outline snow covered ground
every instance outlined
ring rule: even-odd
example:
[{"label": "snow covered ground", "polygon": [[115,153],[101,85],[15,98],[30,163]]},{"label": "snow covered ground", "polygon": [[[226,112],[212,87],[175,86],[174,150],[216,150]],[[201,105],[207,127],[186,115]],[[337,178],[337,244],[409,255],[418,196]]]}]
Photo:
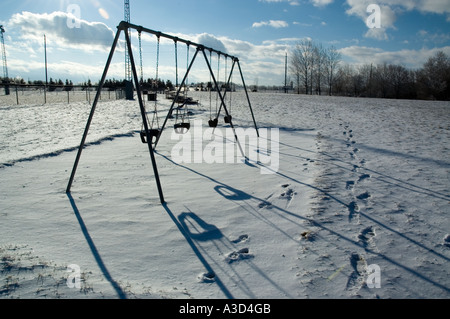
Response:
[{"label": "snow covered ground", "polygon": [[[99,102],[70,196],[65,191],[90,108],[87,102],[42,104],[39,97],[30,96],[29,102],[16,105],[0,96],[0,298],[357,298],[450,298],[450,179],[450,102],[409,101],[253,93],[250,97],[260,130],[279,129],[279,134],[260,137],[259,155],[271,155],[272,163],[243,163],[222,119],[215,136],[234,149],[234,163],[178,162],[171,156],[181,137],[173,133],[171,120],[157,148],[156,160],[167,205],[160,205],[147,145],[141,143],[138,132],[141,126],[137,102],[120,100]],[[251,129],[252,122],[244,93],[233,93],[232,112],[235,126]],[[202,105],[193,107],[191,121],[202,120],[205,132],[210,111],[208,93],[190,92]],[[158,107],[163,117],[170,104],[162,96]],[[261,167],[270,167],[272,174],[261,174]],[[279,153],[279,165],[273,165]],[[204,148],[212,141],[204,140]]]}]

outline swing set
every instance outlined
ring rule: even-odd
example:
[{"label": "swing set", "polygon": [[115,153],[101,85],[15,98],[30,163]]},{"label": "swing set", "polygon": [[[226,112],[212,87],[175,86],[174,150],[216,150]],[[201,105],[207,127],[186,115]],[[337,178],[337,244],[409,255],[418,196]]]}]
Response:
[{"label": "swing set", "polygon": [[[142,142],[148,145],[149,152],[161,204],[165,203],[154,152],[169,118],[173,118],[172,112],[175,111],[174,131],[178,134],[186,134],[190,128],[190,123],[188,106],[189,102],[187,95],[188,76],[197,57],[203,55],[210,74],[210,118],[207,124],[213,128],[217,127],[222,107],[225,113],[224,122],[229,124],[234,134],[235,140],[243,156],[245,157],[234,127],[231,114],[232,91],[231,87],[233,72],[237,65],[257,135],[259,137],[258,129],[240,64],[238,58],[209,47],[156,31],[122,21],[117,28],[118,30],[115,36],[97,91],[78,151],[66,191],[70,193],[72,185],[89,130],[111,62],[121,34],[124,33],[129,57],[142,120],[140,136]],[[155,35],[157,39],[156,60],[156,77],[152,87],[155,91],[155,97],[157,93],[160,51],[160,39],[165,38],[174,41],[175,47],[176,82],[176,93],[162,125],[159,122],[157,102],[157,98],[154,98],[153,112],[152,120],[149,119],[142,93],[143,91],[140,83],[143,83],[143,63],[141,39],[142,32]],[[186,43],[187,53],[187,68],[180,85],[178,81],[178,43]],[[140,70],[140,82],[133,54],[129,30],[137,30],[139,38]],[[220,88],[218,81],[220,74],[220,67],[221,57],[225,57],[225,84]],[[217,54],[217,79],[212,68],[212,53]],[[216,103],[215,112],[212,111],[212,90],[216,90]],[[190,47],[195,47],[196,51],[190,61]],[[232,61],[231,70],[228,74],[228,58]],[[230,96],[228,107],[225,101],[227,91]],[[209,51],[209,60],[205,51]]]}]

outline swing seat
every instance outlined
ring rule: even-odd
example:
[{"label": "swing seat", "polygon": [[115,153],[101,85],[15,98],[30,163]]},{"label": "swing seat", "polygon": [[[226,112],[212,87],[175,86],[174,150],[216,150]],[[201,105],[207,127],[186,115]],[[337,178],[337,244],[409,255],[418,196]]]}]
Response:
[{"label": "swing seat", "polygon": [[213,128],[217,127],[218,123],[218,119],[216,117],[215,119],[211,119],[208,121],[209,127]]},{"label": "swing seat", "polygon": [[230,114],[229,116],[225,116],[224,118],[224,122],[226,123],[230,123],[232,118],[232,117]]},{"label": "swing seat", "polygon": [[174,125],[174,129],[177,134],[184,134],[188,132],[190,128],[190,123],[186,122],[180,122],[182,123],[177,123]]},{"label": "swing seat", "polygon": [[[156,129],[149,129],[149,133],[152,143],[154,138],[159,136],[160,132],[160,130]],[[140,133],[140,135],[142,143],[147,144],[146,134],[145,130],[142,130]]]}]

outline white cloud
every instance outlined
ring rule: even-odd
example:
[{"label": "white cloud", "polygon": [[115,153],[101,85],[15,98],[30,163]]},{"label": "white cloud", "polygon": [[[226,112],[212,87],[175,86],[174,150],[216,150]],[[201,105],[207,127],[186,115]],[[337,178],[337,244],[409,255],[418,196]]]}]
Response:
[{"label": "white cloud", "polygon": [[[450,21],[450,0],[380,0],[376,1],[372,0],[346,0],[346,2],[349,7],[346,12],[349,15],[353,15],[359,17],[365,24],[369,14],[367,11],[368,5],[375,3],[380,6],[381,12],[381,24],[382,28],[377,30],[370,30],[364,35],[367,37],[383,40],[388,39],[387,30],[390,29],[395,29],[395,24],[397,17],[397,15],[405,11],[411,11],[416,10],[422,13],[428,13],[443,14],[447,16],[447,21]],[[313,0],[317,2],[321,0]]]},{"label": "white cloud", "polygon": [[274,40],[269,40],[263,41],[264,46],[265,45],[274,44],[280,44],[295,43],[305,39],[310,40],[312,39],[308,37],[304,38],[293,37],[291,38],[282,38]]},{"label": "white cloud", "polygon": [[386,32],[386,29],[384,28],[374,28],[372,29],[368,29],[368,30],[364,35],[364,37],[379,40],[388,40],[389,38]]},{"label": "white cloud", "polygon": [[391,8],[394,10],[404,10],[409,11],[416,10],[425,13],[450,14],[450,0],[379,0],[375,1],[371,0],[346,0],[347,4],[351,7],[351,10],[361,11],[363,9],[367,8],[368,4],[374,3],[382,6],[386,6]]},{"label": "white cloud", "polygon": [[288,23],[286,21],[278,20],[271,20],[269,21],[265,21],[257,22],[253,23],[252,27],[255,28],[257,28],[265,26],[269,26],[275,28],[283,28],[288,27]]},{"label": "white cloud", "polygon": [[[97,80],[101,75],[103,71],[104,65],[92,65],[70,61],[60,61],[58,62],[48,63],[48,67],[49,75],[56,78],[65,77],[73,78],[74,77],[80,78],[80,77],[93,79]],[[22,75],[31,73],[42,72],[43,75],[44,65],[44,61],[15,59],[10,59],[8,62],[9,68],[14,72]],[[122,63],[112,63],[107,76],[122,78],[124,71],[124,67]]]},{"label": "white cloud", "polygon": [[[231,38],[224,36],[217,36],[205,33],[199,34],[193,34],[171,33],[171,35],[204,45],[239,58],[242,66],[245,78],[251,81],[255,78],[259,78],[259,83],[267,85],[272,84],[282,83],[284,76],[284,62],[285,53],[290,43],[301,40],[298,38],[282,38],[274,40],[265,41],[260,44],[256,44],[246,41]],[[198,82],[202,81],[205,82],[209,81],[209,73],[205,65],[202,61],[203,57],[197,57],[197,61],[189,77],[190,81]],[[173,63],[173,59],[169,58],[167,62],[171,65],[166,65],[161,61],[159,73],[161,78],[168,79],[174,78],[175,70]],[[144,61],[145,74],[153,75],[154,70]],[[154,42],[154,37],[144,37],[143,33],[142,41]],[[162,45],[173,46],[173,42],[169,40],[165,42],[161,41]],[[217,66],[216,61],[217,56],[213,54],[214,71]],[[237,73],[235,73],[234,81],[238,81]],[[221,80],[223,80],[224,73],[221,71]],[[221,64],[224,68],[224,61],[222,57]],[[164,53],[168,49],[162,49]],[[184,57],[180,58],[184,63]],[[208,58],[210,53],[207,53]]]},{"label": "white cloud", "polygon": [[223,42],[216,37],[212,35],[205,33],[199,35],[198,36],[197,34],[195,43],[196,42],[210,48],[220,51],[227,54],[227,50],[224,45]]},{"label": "white cloud", "polygon": [[[109,49],[112,43],[114,36],[114,31],[104,24],[97,22],[90,22],[79,19],[69,13],[61,12],[55,12],[48,14],[39,14],[28,12],[21,12],[13,15],[7,24],[9,28],[19,34],[21,39],[42,43],[43,35],[46,34],[49,43],[56,43],[58,47],[82,49],[89,51],[98,50],[104,51]],[[67,23],[72,20],[72,24]]]},{"label": "white cloud", "polygon": [[[347,0],[347,4],[351,7],[345,12],[349,15],[355,15],[362,19],[365,23],[370,14],[367,11],[368,6],[374,2],[373,0]],[[381,2],[376,3],[380,6],[381,12],[381,23],[383,28],[392,28],[396,19],[396,16],[392,5],[386,5]]]},{"label": "white cloud", "polygon": [[335,0],[311,0],[311,2],[314,6],[319,7],[323,7],[328,5],[332,3]]},{"label": "white cloud", "polygon": [[450,54],[450,46],[440,48],[413,50],[385,51],[379,48],[356,46],[351,46],[339,50],[343,57],[343,59],[350,63],[360,65],[373,63],[374,65],[386,63],[404,65],[410,68],[421,68],[428,58],[433,55],[438,51],[443,51],[447,54]]},{"label": "white cloud", "polygon": [[424,0],[420,1],[417,1],[417,9],[423,12],[435,13],[440,14],[450,14],[450,0]]},{"label": "white cloud", "polygon": [[299,25],[303,27],[312,27],[313,25],[314,24],[307,23],[303,23],[296,21],[292,23],[295,25]]},{"label": "white cloud", "polygon": [[425,43],[429,42],[435,44],[442,44],[450,40],[450,34],[442,33],[429,33],[428,31],[424,30],[420,30],[417,34]]}]

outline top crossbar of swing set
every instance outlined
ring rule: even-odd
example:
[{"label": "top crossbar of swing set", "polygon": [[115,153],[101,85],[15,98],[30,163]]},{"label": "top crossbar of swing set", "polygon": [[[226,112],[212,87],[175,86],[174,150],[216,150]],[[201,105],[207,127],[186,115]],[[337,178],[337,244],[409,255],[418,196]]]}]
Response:
[{"label": "top crossbar of swing set", "polygon": [[128,29],[133,29],[139,32],[143,32],[151,34],[161,38],[166,38],[178,43],[178,42],[183,43],[189,46],[193,46],[199,48],[204,49],[208,51],[213,52],[226,58],[229,58],[235,61],[240,60],[236,57],[210,47],[187,40],[174,36],[158,31],[157,31],[123,21],[119,24],[118,29],[125,31]]}]

